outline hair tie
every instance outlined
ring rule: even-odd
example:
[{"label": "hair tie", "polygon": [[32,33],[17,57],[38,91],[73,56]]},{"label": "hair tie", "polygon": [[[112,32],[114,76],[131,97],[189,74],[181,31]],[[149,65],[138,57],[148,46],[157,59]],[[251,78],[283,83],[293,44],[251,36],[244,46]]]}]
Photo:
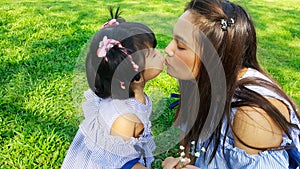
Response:
[{"label": "hair tie", "polygon": [[120,85],[121,89],[125,90],[127,88],[125,86],[125,82],[121,81],[120,80]]},{"label": "hair tie", "polygon": [[119,21],[118,23],[116,19],[111,19],[111,20],[103,24],[100,28],[101,29],[114,25],[119,25]]},{"label": "hair tie", "polygon": [[221,27],[222,31],[227,31],[227,28],[233,26],[235,22],[233,18],[228,19],[230,20],[222,19],[221,20]]}]

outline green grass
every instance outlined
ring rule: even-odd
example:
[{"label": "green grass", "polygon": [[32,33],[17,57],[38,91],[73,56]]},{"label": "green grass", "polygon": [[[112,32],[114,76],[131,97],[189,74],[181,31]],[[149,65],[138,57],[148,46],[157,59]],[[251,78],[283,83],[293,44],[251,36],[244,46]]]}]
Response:
[{"label": "green grass", "polygon": [[[43,1],[33,0],[9,1],[0,1],[0,82],[1,86],[0,91],[1,96],[0,101],[0,168],[60,168],[62,162],[66,152],[78,128],[83,115],[79,108],[82,100],[80,91],[87,86],[83,81],[82,68],[83,60],[87,43],[93,35],[108,17],[107,6],[112,5],[120,5],[123,10],[123,17],[130,21],[137,21],[149,25],[157,35],[159,47],[162,51],[171,39],[172,27],[178,17],[182,12],[187,1],[175,0],[164,1],[160,0],[145,1],[147,0],[132,1],[126,0],[119,2],[115,0],[106,0],[100,1],[92,0],[86,1],[78,0],[72,1],[68,0],[60,1],[47,0]],[[237,1],[248,10],[254,19],[258,35],[258,50],[259,60],[265,70],[269,72],[282,86],[285,91],[300,105],[300,25],[299,21],[300,11],[300,1],[288,0],[283,2],[270,0],[266,1],[253,0],[249,1]],[[162,138],[160,134],[165,133],[165,137],[174,136],[174,132],[171,127],[174,110],[170,111],[166,106],[172,101],[167,96],[172,92],[178,92],[176,81],[163,72],[158,78],[150,82],[147,86],[147,91],[154,100],[156,114],[152,116],[154,133],[158,141]],[[164,152],[157,156],[152,168],[159,168],[161,162],[167,155],[172,154],[176,151],[176,147],[168,151]]]}]

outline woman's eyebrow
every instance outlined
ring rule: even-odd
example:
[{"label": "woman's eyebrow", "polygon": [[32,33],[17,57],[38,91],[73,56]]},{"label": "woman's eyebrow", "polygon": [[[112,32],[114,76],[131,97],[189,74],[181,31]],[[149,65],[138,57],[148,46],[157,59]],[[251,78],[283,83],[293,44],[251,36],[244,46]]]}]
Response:
[{"label": "woman's eyebrow", "polygon": [[174,39],[175,39],[185,44],[187,44],[187,41],[185,40],[183,40],[185,39],[180,36],[176,35],[174,35]]}]

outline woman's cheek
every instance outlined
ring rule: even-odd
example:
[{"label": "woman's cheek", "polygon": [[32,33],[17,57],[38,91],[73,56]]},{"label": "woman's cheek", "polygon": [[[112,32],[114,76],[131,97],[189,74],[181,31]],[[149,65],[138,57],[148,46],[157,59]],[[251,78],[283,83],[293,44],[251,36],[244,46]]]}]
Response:
[{"label": "woman's cheek", "polygon": [[185,80],[189,80],[194,79],[194,77],[193,73],[188,65],[182,60],[178,58],[175,57],[173,58],[166,59],[167,71],[167,72],[169,75],[178,79]]}]

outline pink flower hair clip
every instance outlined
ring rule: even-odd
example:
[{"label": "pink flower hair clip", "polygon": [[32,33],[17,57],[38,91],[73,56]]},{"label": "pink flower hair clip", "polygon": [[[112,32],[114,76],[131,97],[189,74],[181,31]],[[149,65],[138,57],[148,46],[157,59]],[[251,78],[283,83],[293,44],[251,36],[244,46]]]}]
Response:
[{"label": "pink flower hair clip", "polygon": [[119,21],[118,23],[116,19],[111,19],[111,20],[103,24],[100,28],[101,29],[114,25],[119,25]]},{"label": "pink flower hair clip", "polygon": [[97,56],[100,58],[104,58],[108,63],[108,60],[106,56],[108,51],[113,47],[116,45],[127,55],[130,60],[131,63],[133,67],[134,71],[138,72],[139,66],[134,62],[132,57],[128,52],[122,45],[119,41],[112,39],[108,39],[107,36],[104,36],[102,41],[99,42],[99,47],[97,51]]},{"label": "pink flower hair clip", "polygon": [[99,42],[99,47],[97,51],[97,56],[100,58],[104,58],[108,63],[108,60],[106,56],[108,51],[114,46],[116,45],[120,48],[124,48],[123,47],[120,42],[113,39],[108,39],[107,36],[104,36],[102,41]]},{"label": "pink flower hair clip", "polygon": [[[122,45],[119,41],[112,39],[108,39],[107,36],[104,36],[102,40],[102,41],[99,42],[99,46],[97,50],[97,56],[100,58],[104,58],[105,61],[108,62],[107,54],[109,50],[115,46],[116,44],[120,49],[121,51],[127,55],[132,65],[135,72],[138,72],[139,66],[134,62],[132,57],[128,52]],[[123,89],[125,89],[125,83],[121,81],[120,82],[120,87]]]}]

